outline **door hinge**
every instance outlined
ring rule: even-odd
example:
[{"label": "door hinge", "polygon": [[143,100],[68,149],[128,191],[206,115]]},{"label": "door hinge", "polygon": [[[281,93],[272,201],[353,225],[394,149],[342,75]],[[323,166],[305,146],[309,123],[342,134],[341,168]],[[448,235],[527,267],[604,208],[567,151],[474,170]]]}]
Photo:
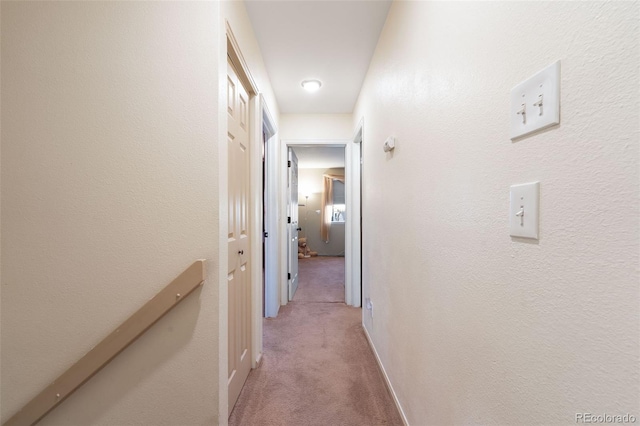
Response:
[{"label": "door hinge", "polygon": [[289,223],[290,225],[291,221],[291,217],[288,217],[288,219],[287,223]]},{"label": "door hinge", "polygon": [[291,167],[291,162],[289,159],[288,163],[288,167]]},{"label": "door hinge", "polygon": [[268,232],[266,231],[264,231],[264,237],[267,238],[268,236]]},{"label": "door hinge", "polygon": [[292,279],[291,278],[291,273],[288,273],[288,280]]}]

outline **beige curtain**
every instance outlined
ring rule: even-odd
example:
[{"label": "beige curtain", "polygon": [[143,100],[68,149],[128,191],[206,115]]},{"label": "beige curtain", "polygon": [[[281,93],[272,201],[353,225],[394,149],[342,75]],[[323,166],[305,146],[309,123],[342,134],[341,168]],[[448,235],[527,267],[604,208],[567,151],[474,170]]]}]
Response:
[{"label": "beige curtain", "polygon": [[323,192],[321,202],[321,239],[328,243],[332,218],[333,194],[333,181],[338,180],[344,183],[344,175],[332,175],[326,174],[322,176],[324,179]]}]

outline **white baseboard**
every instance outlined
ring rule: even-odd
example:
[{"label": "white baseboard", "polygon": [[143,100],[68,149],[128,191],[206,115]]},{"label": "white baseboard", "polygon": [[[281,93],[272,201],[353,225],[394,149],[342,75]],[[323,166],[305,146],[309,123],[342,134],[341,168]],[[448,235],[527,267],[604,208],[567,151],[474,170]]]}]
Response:
[{"label": "white baseboard", "polygon": [[374,355],[377,362],[379,368],[383,376],[386,385],[392,397],[398,411],[405,426],[409,426],[409,424],[403,409],[395,392],[388,376],[379,356],[371,338],[366,328],[363,323],[362,327],[367,340],[370,347]]}]

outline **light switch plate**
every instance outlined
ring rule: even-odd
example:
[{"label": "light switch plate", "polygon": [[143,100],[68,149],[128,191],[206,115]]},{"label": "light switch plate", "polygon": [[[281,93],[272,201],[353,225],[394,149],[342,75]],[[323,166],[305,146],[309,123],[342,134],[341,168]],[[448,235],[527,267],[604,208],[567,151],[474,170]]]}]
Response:
[{"label": "light switch plate", "polygon": [[510,187],[510,208],[509,212],[510,224],[510,235],[516,237],[520,237],[538,239],[539,235],[539,182],[526,183],[528,184],[514,185]]},{"label": "light switch plate", "polygon": [[535,131],[549,127],[560,123],[560,61],[557,61],[512,89],[510,97],[511,102],[510,117],[510,136],[512,140]]}]

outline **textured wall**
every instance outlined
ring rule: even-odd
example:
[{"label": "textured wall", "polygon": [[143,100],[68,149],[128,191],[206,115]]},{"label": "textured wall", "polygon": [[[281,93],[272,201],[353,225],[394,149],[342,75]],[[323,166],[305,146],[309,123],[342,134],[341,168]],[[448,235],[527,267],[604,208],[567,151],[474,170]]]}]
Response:
[{"label": "textured wall", "polygon": [[[365,322],[410,424],[575,424],[575,412],[634,414],[639,418],[639,239],[638,220],[639,84],[638,2],[394,2],[354,113],[354,123],[364,116],[364,295],[374,301],[374,317],[365,316]],[[559,58],[562,62],[561,125],[513,144],[508,135],[509,94],[512,87]],[[541,184],[540,241],[511,239],[508,226],[509,185],[540,180]],[[390,135],[398,137],[394,154],[383,154],[382,142]]]},{"label": "textured wall", "polygon": [[280,135],[282,140],[294,140],[307,139],[326,140],[351,139],[353,135],[352,114],[282,114],[280,117]]},{"label": "textured wall", "polygon": [[125,2],[2,2],[2,325],[1,416],[4,421],[199,257],[209,260],[206,285],[189,297],[76,393],[42,421],[41,425],[208,425],[217,423],[218,373],[218,315],[217,264],[218,248],[217,99],[219,12],[218,3]]}]

